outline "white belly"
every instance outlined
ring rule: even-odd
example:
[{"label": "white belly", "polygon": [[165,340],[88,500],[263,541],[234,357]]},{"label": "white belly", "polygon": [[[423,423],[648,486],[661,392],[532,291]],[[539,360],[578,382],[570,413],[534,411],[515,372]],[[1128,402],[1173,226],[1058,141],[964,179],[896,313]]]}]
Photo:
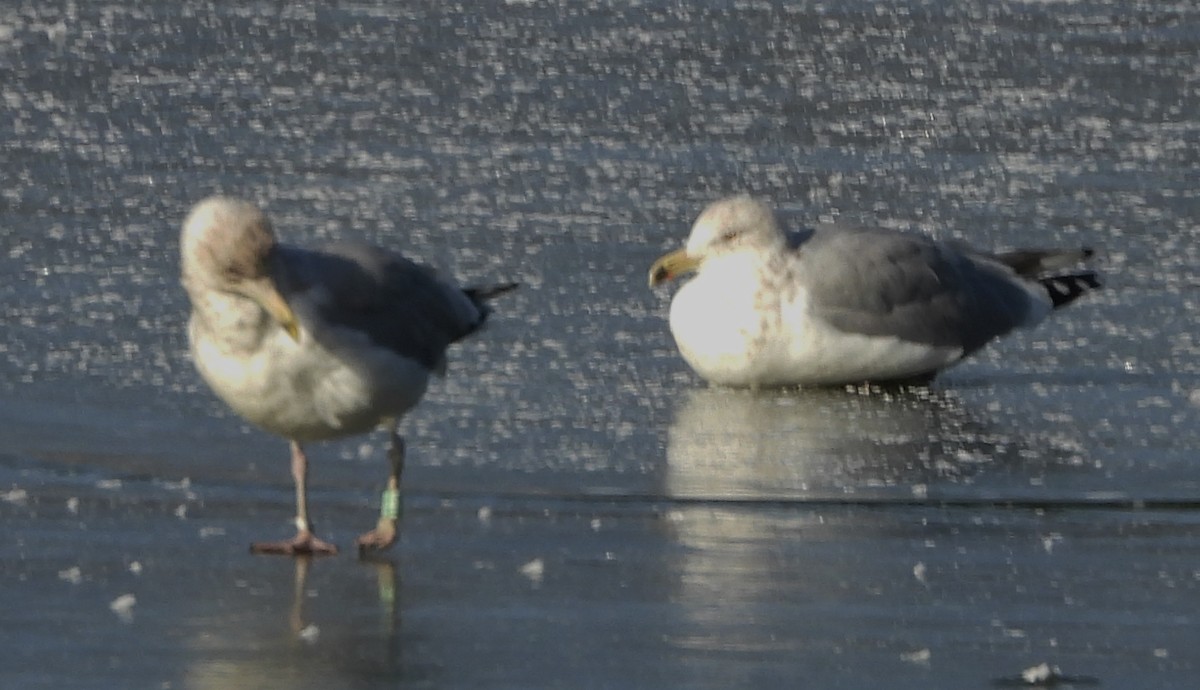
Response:
[{"label": "white belly", "polygon": [[930,346],[889,337],[866,336],[839,331],[810,316],[805,294],[801,292],[778,299],[765,299],[752,289],[729,289],[733,281],[706,280],[702,274],[683,286],[673,300],[670,316],[671,331],[685,360],[701,377],[718,384],[737,386],[832,385],[901,379],[926,374],[954,363],[964,355],[960,348]]},{"label": "white belly", "polygon": [[297,441],[313,441],[369,431],[386,419],[399,417],[418,402],[426,389],[429,372],[418,364],[371,345],[362,337],[359,342],[343,342],[340,347],[354,347],[353,366],[337,353],[314,342],[305,330],[299,344],[280,330],[269,335],[254,355],[234,355],[227,350],[229,345],[211,337],[193,324],[189,330],[194,361],[204,379],[221,399],[246,420],[269,431]]}]

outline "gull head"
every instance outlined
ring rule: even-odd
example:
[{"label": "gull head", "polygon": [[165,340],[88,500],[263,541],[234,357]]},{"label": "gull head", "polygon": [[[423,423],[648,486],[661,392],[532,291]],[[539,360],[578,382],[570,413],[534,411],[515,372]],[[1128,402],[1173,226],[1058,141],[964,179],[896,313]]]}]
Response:
[{"label": "gull head", "polygon": [[276,243],[272,227],[265,214],[250,202],[224,197],[210,197],[195,205],[185,221],[181,238],[182,269],[184,285],[190,290],[212,290],[239,295],[255,302],[284,328],[293,339],[299,339],[299,327],[297,318],[280,293],[270,271],[270,259]]},{"label": "gull head", "polygon": [[650,269],[649,282],[651,287],[683,275],[700,270],[705,262],[746,252],[769,251],[786,243],[770,205],[746,195],[740,195],[719,200],[707,206],[694,223],[685,248],[667,254],[657,260]]}]

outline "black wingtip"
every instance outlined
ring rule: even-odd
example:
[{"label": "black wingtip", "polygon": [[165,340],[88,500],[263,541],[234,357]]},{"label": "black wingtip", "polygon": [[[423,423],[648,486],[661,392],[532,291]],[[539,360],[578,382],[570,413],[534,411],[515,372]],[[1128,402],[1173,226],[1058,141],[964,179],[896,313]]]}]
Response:
[{"label": "black wingtip", "polygon": [[464,291],[472,301],[478,303],[489,300],[514,290],[521,285],[516,282],[511,282],[488,286],[474,286],[466,288]]},{"label": "black wingtip", "polygon": [[1019,275],[1032,279],[1039,278],[1055,271],[1066,270],[1079,263],[1093,258],[1097,252],[1092,247],[1082,247],[1077,249],[1056,249],[1052,250],[1036,249],[1020,249],[994,255],[995,259],[1006,265]]},{"label": "black wingtip", "polygon": [[1048,277],[1039,280],[1052,300],[1053,306],[1056,309],[1071,303],[1084,294],[1092,290],[1101,288],[1102,286],[1095,272],[1079,272],[1081,273],[1068,274]]}]

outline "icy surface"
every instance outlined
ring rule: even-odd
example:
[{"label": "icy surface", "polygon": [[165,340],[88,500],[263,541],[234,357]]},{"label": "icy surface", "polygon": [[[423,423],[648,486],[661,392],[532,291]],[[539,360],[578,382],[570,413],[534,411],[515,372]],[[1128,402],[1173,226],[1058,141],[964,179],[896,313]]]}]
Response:
[{"label": "icy surface", "polygon": [[[1200,13],[1191,2],[679,2],[121,3],[9,3],[0,13],[0,445],[0,629],[21,632],[0,651],[0,685],[18,687],[393,687],[398,683],[441,687],[977,687],[1042,662],[1109,687],[1185,687],[1195,675],[1200,427],[1200,198]],[[240,422],[206,390],[185,355],[185,297],[177,279],[177,228],[190,203],[218,191],[262,202],[287,241],[365,238],[441,266],[467,281],[519,280],[524,287],[501,301],[486,333],[454,350],[449,374],[402,427],[408,440],[407,519],[391,566],[323,560],[302,574],[286,559],[250,559],[248,541],[285,536],[292,515],[286,445]],[[743,190],[773,199],[795,223],[851,217],[996,247],[1094,245],[1107,288],[947,373],[931,390],[900,395],[841,391],[756,393],[706,388],[680,361],[666,328],[667,293],[645,289],[649,262],[682,241],[695,214],[712,198]],[[371,524],[386,465],[382,437],[313,446],[313,514],[324,534],[345,545]],[[136,595],[127,625],[104,604]]]}]

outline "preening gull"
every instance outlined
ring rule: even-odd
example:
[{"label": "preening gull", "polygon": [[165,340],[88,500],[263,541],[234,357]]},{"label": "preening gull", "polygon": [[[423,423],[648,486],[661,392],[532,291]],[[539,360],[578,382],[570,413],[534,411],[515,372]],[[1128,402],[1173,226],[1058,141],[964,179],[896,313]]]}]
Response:
[{"label": "preening gull", "polygon": [[515,284],[463,289],[431,270],[393,252],[362,244],[338,243],[314,251],[277,243],[270,220],[251,203],[231,198],[213,197],[196,204],[185,221],[181,238],[182,280],[193,306],[188,327],[192,356],[201,375],[220,398],[245,419],[290,441],[292,473],[296,492],[296,536],[289,540],[252,544],[254,553],[336,553],[336,546],[315,537],[307,506],[307,462],[302,443],[368,432],[381,425],[388,429],[390,470],[377,526],[357,539],[360,550],[383,549],[395,542],[405,444],[397,431],[398,420],[421,400],[431,374],[444,374],[446,347],[481,328],[489,312],[485,300],[514,288]]},{"label": "preening gull", "polygon": [[683,357],[700,376],[717,384],[748,387],[906,382],[929,382],[937,372],[960,361],[995,338],[1017,328],[1034,326],[1051,312],[1100,286],[1094,271],[1061,272],[1092,255],[1089,249],[984,253],[959,243],[938,241],[920,234],[865,227],[822,225],[800,232],[784,232],[769,205],[745,195],[713,202],[697,218],[684,249],[667,254],[653,264],[649,278],[651,287],[693,271],[697,274],[677,291],[670,308],[670,328]]}]

